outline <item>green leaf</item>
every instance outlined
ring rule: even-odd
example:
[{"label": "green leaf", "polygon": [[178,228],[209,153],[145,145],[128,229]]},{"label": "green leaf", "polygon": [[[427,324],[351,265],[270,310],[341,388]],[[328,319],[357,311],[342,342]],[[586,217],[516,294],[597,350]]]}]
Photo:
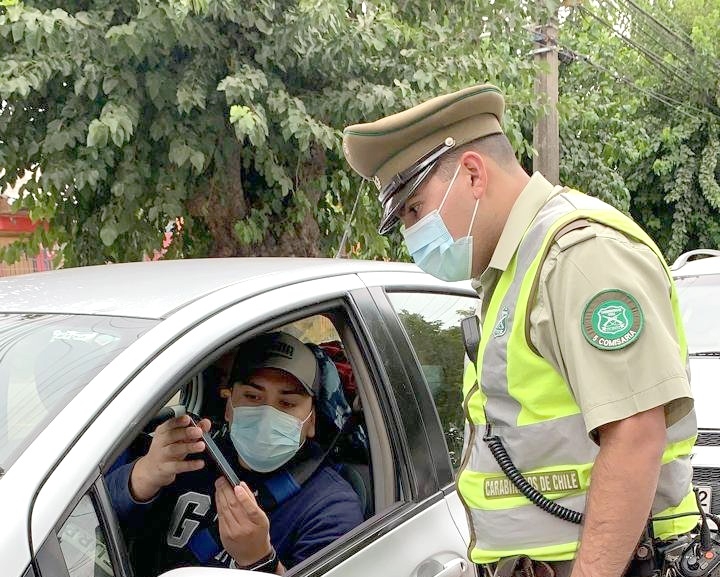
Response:
[{"label": "green leaf", "polygon": [[[70,3],[28,3],[0,0],[0,165],[12,176],[37,163],[40,183],[24,192],[18,203],[39,215],[49,215],[52,243],[62,247],[60,257],[67,266],[140,259],[159,242],[158,228],[169,215],[184,218],[177,257],[240,253],[245,242],[259,253],[293,251],[328,256],[337,247],[361,182],[343,158],[341,130],[348,125],[378,119],[432,98],[484,81],[499,85],[507,97],[502,129],[528,172],[533,164],[532,136],[539,114],[550,107],[534,90],[538,62],[527,54],[535,46],[525,27],[530,22],[543,22],[559,2],[404,2],[343,2],[255,0],[251,2],[192,0],[139,3],[137,10],[99,0]],[[696,0],[641,3],[650,16],[688,34],[688,45],[668,43],[654,47],[665,66],[683,71],[680,79],[665,74],[610,30],[593,26],[575,9],[566,9],[561,25],[560,54],[573,50],[589,57],[561,60],[559,76],[560,182],[591,192],[629,212],[651,231],[666,254],[700,246],[720,246],[717,133],[717,74],[719,13]],[[374,230],[381,210],[373,195],[365,194],[351,225],[353,257],[408,259],[400,237],[380,238]],[[617,14],[610,3],[593,3],[596,14],[615,23]],[[97,237],[109,221],[118,233],[111,247]],[[630,38],[642,43],[634,26]],[[238,223],[238,235],[226,235]]]},{"label": "green leaf", "polygon": [[205,155],[200,151],[195,150],[190,155],[190,162],[195,169],[198,174],[202,172],[204,166],[205,160]]},{"label": "green leaf", "polygon": [[118,236],[118,232],[115,225],[112,223],[106,223],[101,229],[99,234],[101,240],[106,247],[112,246]]},{"label": "green leaf", "polygon": [[109,131],[108,126],[99,120],[95,119],[91,121],[89,126],[86,144],[89,147],[97,147],[102,148],[106,146],[108,141]]},{"label": "green leaf", "polygon": [[171,141],[168,159],[176,165],[181,168],[189,158],[193,151],[185,143],[178,140]]},{"label": "green leaf", "polygon": [[119,80],[117,77],[110,76],[106,76],[103,81],[103,92],[108,96],[118,84]]},{"label": "green leaf", "polygon": [[160,89],[162,81],[161,75],[153,73],[148,73],[145,78],[145,83],[148,94],[153,102],[157,103],[156,102],[160,93]]},{"label": "green leaf", "polygon": [[251,114],[251,110],[247,106],[233,105],[230,110],[230,122],[234,124],[238,122],[242,121]]},{"label": "green leaf", "polygon": [[20,21],[16,21],[11,27],[12,37],[13,42],[17,44],[22,40],[25,27],[24,23]]}]

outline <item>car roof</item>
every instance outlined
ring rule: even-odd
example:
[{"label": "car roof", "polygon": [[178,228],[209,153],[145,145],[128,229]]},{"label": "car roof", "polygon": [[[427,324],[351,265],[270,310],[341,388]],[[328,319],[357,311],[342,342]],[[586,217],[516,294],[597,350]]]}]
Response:
[{"label": "car roof", "polygon": [[[699,249],[684,253],[677,258],[670,268],[675,278],[690,276],[698,276],[712,274],[720,274],[720,251],[709,249]],[[691,257],[699,257],[693,259]]]},{"label": "car roof", "polygon": [[208,294],[228,286],[270,275],[276,276],[278,286],[322,277],[365,272],[421,272],[415,265],[404,263],[340,259],[302,258],[257,258],[194,259],[114,264],[72,268],[0,278],[0,312],[88,314],[138,317],[159,319]]}]

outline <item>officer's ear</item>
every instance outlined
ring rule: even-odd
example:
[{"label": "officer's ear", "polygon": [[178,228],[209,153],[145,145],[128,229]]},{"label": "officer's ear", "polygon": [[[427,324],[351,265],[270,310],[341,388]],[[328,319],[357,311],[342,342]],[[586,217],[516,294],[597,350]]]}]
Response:
[{"label": "officer's ear", "polygon": [[480,200],[486,192],[488,179],[487,168],[487,162],[482,155],[472,150],[468,150],[461,155],[460,164],[469,176],[471,189],[473,196],[475,200]]}]

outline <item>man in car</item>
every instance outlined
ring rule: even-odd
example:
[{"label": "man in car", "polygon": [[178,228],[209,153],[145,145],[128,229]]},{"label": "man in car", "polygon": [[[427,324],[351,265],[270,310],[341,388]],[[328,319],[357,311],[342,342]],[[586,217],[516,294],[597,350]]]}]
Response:
[{"label": "man in car", "polygon": [[242,483],[234,487],[198,454],[206,448],[201,435],[211,427],[206,418],[193,427],[187,414],[158,425],[146,455],[110,473],[106,480],[125,535],[148,551],[156,551],[147,573],[154,575],[177,567],[195,565],[251,569],[280,574],[337,539],[364,520],[359,499],[351,487],[325,460],[325,453],[314,441],[317,420],[316,403],[321,384],[320,364],[310,347],[289,334],[277,332],[260,336],[240,349],[234,364],[224,414],[230,431],[217,442],[234,465]]},{"label": "man in car", "polygon": [[599,199],[548,182],[540,173],[526,174],[501,126],[505,100],[497,86],[478,85],[435,98],[377,121],[345,128],[343,146],[347,160],[357,172],[377,185],[383,214],[379,231],[385,235],[401,223],[407,249],[420,268],[446,281],[472,280],[481,297],[482,334],[468,351],[470,359],[463,387],[467,426],[463,462],[456,481],[471,524],[470,556],[489,575],[541,575],[611,577],[657,573],[643,538],[673,539],[695,528],[697,517],[690,457],[697,429],[686,367],[687,351],[674,283],[659,248],[634,221]]}]

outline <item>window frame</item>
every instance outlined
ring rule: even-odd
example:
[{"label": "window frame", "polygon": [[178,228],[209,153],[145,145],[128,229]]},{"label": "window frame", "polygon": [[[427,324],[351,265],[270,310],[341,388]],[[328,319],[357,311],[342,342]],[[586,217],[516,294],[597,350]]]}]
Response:
[{"label": "window frame", "polygon": [[[406,339],[403,327],[382,288],[370,287],[349,292],[352,311],[356,322],[354,343],[363,351],[361,361],[372,375],[372,385],[377,395],[386,397],[384,401],[385,427],[391,422],[402,453],[395,456],[405,463],[401,471],[409,491],[406,495],[399,495],[395,505],[374,514],[371,518],[337,541],[290,570],[288,576],[319,577],[345,560],[371,546],[374,541],[381,539],[445,497],[447,488],[439,481],[425,429],[425,421],[419,406],[431,407],[441,438],[444,457],[451,467],[441,426],[425,383],[421,381],[425,388],[414,386],[412,374],[420,369],[418,364],[411,373],[402,352],[415,354]],[[356,359],[344,340],[348,357],[356,371]],[[425,397],[418,406],[418,397]]]},{"label": "window frame", "polygon": [[427,416],[426,432],[429,424],[432,431],[429,441],[433,459],[436,465],[438,480],[446,494],[455,491],[455,474],[450,457],[442,423],[419,360],[413,345],[398,313],[388,295],[394,293],[436,294],[442,296],[473,298],[480,304],[480,299],[476,292],[457,288],[399,283],[371,289],[371,295],[385,316],[391,316],[393,321],[388,328],[396,335],[394,340],[398,344],[403,362],[414,386],[416,397],[423,400],[422,411]]}]

